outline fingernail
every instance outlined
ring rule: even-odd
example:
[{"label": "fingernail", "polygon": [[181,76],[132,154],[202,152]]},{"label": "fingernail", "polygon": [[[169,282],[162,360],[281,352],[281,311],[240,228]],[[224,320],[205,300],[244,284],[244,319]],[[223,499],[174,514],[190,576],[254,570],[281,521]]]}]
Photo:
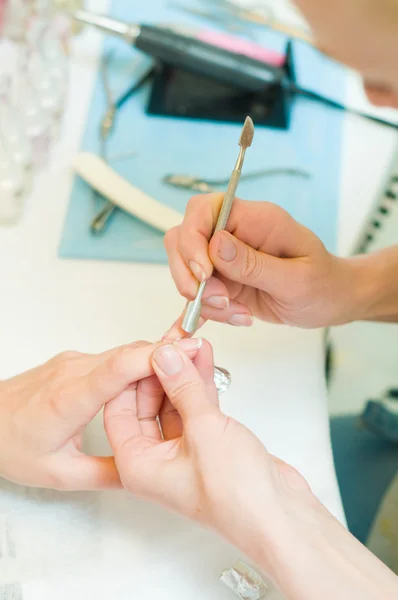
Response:
[{"label": "fingernail", "polygon": [[185,352],[191,352],[189,351],[199,350],[202,346],[204,341],[200,338],[185,338],[183,339],[177,340],[173,343],[176,345],[182,350]]},{"label": "fingernail", "polygon": [[236,247],[230,236],[223,234],[220,241],[218,251],[219,257],[223,260],[227,262],[232,262],[236,258],[237,252]]},{"label": "fingernail", "polygon": [[223,309],[227,309],[229,306],[229,298],[225,296],[212,296],[205,299],[203,299],[203,304],[206,305],[217,308]]},{"label": "fingernail", "polygon": [[191,270],[191,271],[197,280],[202,283],[206,278],[205,273],[202,267],[198,263],[194,261],[190,261],[189,265]]},{"label": "fingernail", "polygon": [[172,343],[181,339],[181,333],[182,332],[178,331],[177,327],[173,327],[162,337],[162,341],[168,341]]},{"label": "fingernail", "polygon": [[165,374],[169,376],[173,376],[181,372],[183,368],[183,361],[181,356],[176,348],[172,345],[166,345],[159,348],[155,351],[153,355],[153,359],[159,367]]},{"label": "fingernail", "polygon": [[253,325],[254,320],[252,316],[251,315],[243,314],[236,314],[238,315],[234,315],[228,320],[229,324],[236,326],[245,327],[249,327]]}]

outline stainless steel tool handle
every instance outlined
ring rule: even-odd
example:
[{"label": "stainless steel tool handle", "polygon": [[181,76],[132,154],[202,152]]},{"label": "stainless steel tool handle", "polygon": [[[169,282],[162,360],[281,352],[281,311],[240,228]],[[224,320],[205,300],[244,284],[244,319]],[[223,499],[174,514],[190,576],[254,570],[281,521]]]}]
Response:
[{"label": "stainless steel tool handle", "polygon": [[215,233],[220,231],[225,230],[230,214],[236,194],[240,180],[241,176],[241,171],[234,170],[231,177],[224,200],[219,216],[214,232]]},{"label": "stainless steel tool handle", "polygon": [[103,233],[109,223],[111,218],[118,208],[113,204],[109,202],[96,216],[92,222],[90,227],[93,234],[99,235],[99,234]]}]

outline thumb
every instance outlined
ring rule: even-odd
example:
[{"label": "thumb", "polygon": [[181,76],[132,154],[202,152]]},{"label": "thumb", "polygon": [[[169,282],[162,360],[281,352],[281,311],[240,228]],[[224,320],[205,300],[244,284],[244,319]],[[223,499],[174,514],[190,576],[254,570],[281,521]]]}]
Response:
[{"label": "thumb", "polygon": [[[162,346],[154,352],[152,359],[153,368],[167,395],[171,403],[181,416],[183,423],[188,421],[213,412],[218,409],[208,385],[188,356],[175,344]],[[207,348],[205,348],[200,352],[206,352]]]},{"label": "thumb", "polygon": [[291,259],[283,259],[255,250],[226,231],[214,235],[209,248],[210,256],[216,270],[222,275],[232,281],[277,295],[291,277]]},{"label": "thumb", "polygon": [[[153,369],[151,363],[151,358],[155,348],[164,342],[154,344],[124,347],[112,354],[104,361],[103,360],[86,376],[66,383],[64,387],[53,399],[54,414],[57,418],[57,433],[63,426],[66,433],[70,438],[70,432],[85,427],[108,402],[118,397],[132,385],[136,384],[141,380],[153,375]],[[197,351],[196,341],[187,339],[178,341],[192,358],[196,355]],[[45,407],[48,413],[47,403]]]}]

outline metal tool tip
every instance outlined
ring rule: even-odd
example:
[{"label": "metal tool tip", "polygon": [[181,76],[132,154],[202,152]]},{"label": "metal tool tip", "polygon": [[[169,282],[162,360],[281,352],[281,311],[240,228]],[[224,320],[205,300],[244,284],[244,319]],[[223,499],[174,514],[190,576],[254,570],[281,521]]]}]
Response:
[{"label": "metal tool tip", "polygon": [[252,144],[254,136],[254,124],[252,119],[248,116],[245,121],[240,138],[239,145],[244,148],[249,148]]}]

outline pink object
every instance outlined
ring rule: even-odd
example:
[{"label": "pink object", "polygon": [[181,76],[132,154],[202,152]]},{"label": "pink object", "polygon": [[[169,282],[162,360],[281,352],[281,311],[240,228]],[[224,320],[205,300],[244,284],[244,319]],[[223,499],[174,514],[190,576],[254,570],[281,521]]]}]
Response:
[{"label": "pink object", "polygon": [[197,38],[201,41],[224,49],[236,54],[241,54],[256,60],[276,67],[280,67],[284,66],[286,59],[285,55],[272,50],[267,49],[258,44],[237,37],[206,30],[198,33]]}]

